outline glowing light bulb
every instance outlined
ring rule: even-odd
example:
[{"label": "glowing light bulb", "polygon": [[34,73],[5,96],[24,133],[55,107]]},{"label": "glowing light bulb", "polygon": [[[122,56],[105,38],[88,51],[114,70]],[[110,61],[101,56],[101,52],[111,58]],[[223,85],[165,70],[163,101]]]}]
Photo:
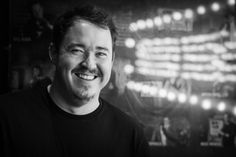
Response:
[{"label": "glowing light bulb", "polygon": [[189,19],[193,18],[194,13],[193,12],[191,9],[186,9],[184,14],[185,18]]},{"label": "glowing light bulb", "polygon": [[159,96],[163,98],[167,96],[167,91],[164,89],[160,89],[159,92]]},{"label": "glowing light bulb", "polygon": [[196,105],[198,102],[198,97],[196,95],[192,95],[189,100],[191,105]]},{"label": "glowing light bulb", "polygon": [[168,100],[173,101],[174,101],[176,97],[175,93],[171,92],[170,91],[167,95]]},{"label": "glowing light bulb", "polygon": [[206,12],[206,8],[203,6],[199,6],[197,9],[197,13],[201,15],[205,14]]},{"label": "glowing light bulb", "polygon": [[203,100],[202,104],[202,108],[206,110],[209,110],[211,107],[211,101],[207,99],[205,100]]},{"label": "glowing light bulb", "polygon": [[153,25],[153,20],[149,19],[146,20],[146,25],[148,28],[152,28],[154,24]]},{"label": "glowing light bulb", "polygon": [[186,94],[182,93],[181,92],[178,96],[178,98],[179,102],[183,103],[186,102],[187,99]]},{"label": "glowing light bulb", "polygon": [[166,14],[167,15],[163,15],[163,22],[168,24],[171,23],[171,16]]},{"label": "glowing light bulb", "polygon": [[233,109],[233,113],[236,117],[236,105]]},{"label": "glowing light bulb", "polygon": [[130,74],[134,72],[134,67],[132,65],[128,64],[124,66],[124,71],[126,74]]},{"label": "glowing light bulb", "polygon": [[226,107],[225,103],[224,102],[220,102],[217,107],[218,110],[220,111],[224,111]]},{"label": "glowing light bulb", "polygon": [[131,23],[129,27],[130,31],[132,31],[133,32],[138,30],[137,24],[135,23]]},{"label": "glowing light bulb", "polygon": [[159,17],[155,17],[154,20],[154,24],[157,26],[161,26],[163,23],[162,19]]},{"label": "glowing light bulb", "polygon": [[132,38],[127,38],[125,41],[125,43],[126,47],[131,48],[133,48],[135,45],[135,40]]},{"label": "glowing light bulb", "polygon": [[129,81],[126,86],[130,89],[132,90],[135,89],[135,82],[131,81]]},{"label": "glowing light bulb", "polygon": [[177,21],[182,19],[182,14],[179,12],[174,12],[173,15],[173,19]]},{"label": "glowing light bulb", "polygon": [[227,1],[228,5],[233,6],[235,5],[235,0],[229,0]]},{"label": "glowing light bulb", "polygon": [[138,20],[137,23],[138,28],[141,29],[141,30],[146,28],[146,22],[143,20]]},{"label": "glowing light bulb", "polygon": [[221,10],[220,9],[220,4],[216,2],[215,2],[211,5],[211,9],[216,12],[217,11]]},{"label": "glowing light bulb", "polygon": [[153,97],[154,96],[157,94],[157,88],[153,86],[154,87],[150,87],[150,93]]}]

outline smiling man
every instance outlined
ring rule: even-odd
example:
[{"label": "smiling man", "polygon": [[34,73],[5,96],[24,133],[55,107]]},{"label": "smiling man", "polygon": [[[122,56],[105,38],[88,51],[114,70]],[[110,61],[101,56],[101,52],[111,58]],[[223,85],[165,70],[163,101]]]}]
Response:
[{"label": "smiling man", "polygon": [[141,125],[133,119],[105,101],[100,98],[100,92],[109,81],[115,54],[114,51],[117,33],[113,22],[110,16],[101,9],[90,5],[85,5],[67,12],[58,18],[55,23],[53,28],[53,40],[51,45],[49,54],[52,62],[56,67],[54,78],[52,82],[43,81],[39,82],[29,89],[18,92],[6,94],[1,96],[0,115],[0,141],[3,146],[0,152],[4,152],[3,156],[22,156],[26,157],[39,156],[45,157],[50,156],[75,157],[73,156],[90,157],[98,156],[105,157],[144,157],[149,156],[149,147],[145,138]]}]

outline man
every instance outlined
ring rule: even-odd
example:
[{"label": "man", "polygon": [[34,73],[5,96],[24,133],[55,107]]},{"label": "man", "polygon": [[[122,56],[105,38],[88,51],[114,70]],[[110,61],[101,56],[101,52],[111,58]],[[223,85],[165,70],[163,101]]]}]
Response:
[{"label": "man", "polygon": [[219,133],[222,137],[222,143],[223,147],[231,148],[235,148],[235,142],[234,144],[236,133],[236,125],[229,119],[229,117],[230,119],[229,114],[225,113],[227,114],[224,114],[224,122],[223,127],[220,131]]},{"label": "man", "polygon": [[88,157],[100,156],[103,157],[144,157],[149,155],[149,148],[140,125],[131,118],[99,97],[102,88],[107,84],[109,80],[114,59],[114,49],[117,33],[114,25],[110,17],[102,9],[87,5],[69,11],[57,19],[53,28],[53,42],[50,48],[50,57],[53,63],[56,67],[54,78],[50,85],[48,81],[37,83],[32,89],[28,89],[21,92],[6,95],[1,97],[0,114],[1,117],[0,122],[0,141],[3,142],[3,150],[6,156],[42,156],[71,157],[75,156]]},{"label": "man", "polygon": [[168,117],[164,117],[163,119],[163,123],[160,126],[160,128],[161,142],[163,146],[178,146],[180,145],[178,137],[176,130],[174,130],[170,123],[170,119]]}]

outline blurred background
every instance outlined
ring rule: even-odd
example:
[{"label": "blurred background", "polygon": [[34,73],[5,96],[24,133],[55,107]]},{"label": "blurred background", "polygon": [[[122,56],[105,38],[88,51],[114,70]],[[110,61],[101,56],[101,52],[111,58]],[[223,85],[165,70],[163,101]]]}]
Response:
[{"label": "blurred background", "polygon": [[[113,1],[103,0],[41,0],[37,1],[31,0],[10,0],[7,7],[4,7],[2,16],[7,18],[3,22],[0,63],[1,70],[0,93],[12,92],[29,87],[36,81],[45,78],[53,79],[54,66],[50,63],[48,55],[48,48],[51,38],[51,32],[53,28],[53,23],[56,17],[69,8],[83,2],[90,2],[107,9],[112,15],[118,28],[119,34],[116,51],[116,58],[110,82],[102,92],[102,97],[139,121],[142,125],[152,150],[152,156],[162,155],[169,156],[176,155],[195,156],[223,156],[235,152],[235,138],[236,130],[233,131],[234,146],[229,150],[225,148],[222,141],[223,137],[220,133],[225,124],[224,115],[228,115],[235,128],[236,120],[236,42],[235,19],[235,0],[117,0]],[[166,117],[172,129],[173,137],[173,145],[163,142],[162,127]]]}]

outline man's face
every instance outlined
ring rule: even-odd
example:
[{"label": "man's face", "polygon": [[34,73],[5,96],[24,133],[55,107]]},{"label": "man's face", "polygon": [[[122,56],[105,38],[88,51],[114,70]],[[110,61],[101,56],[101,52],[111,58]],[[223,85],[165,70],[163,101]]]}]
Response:
[{"label": "man's face", "polygon": [[98,98],[101,90],[108,82],[110,78],[113,61],[112,58],[112,40],[111,35],[109,29],[103,29],[87,21],[83,20],[77,20],[72,27],[69,28],[59,49],[59,55],[56,62],[56,70],[55,79],[57,79],[61,88],[66,95],[71,95],[76,98],[83,100],[89,100],[93,98]]}]

